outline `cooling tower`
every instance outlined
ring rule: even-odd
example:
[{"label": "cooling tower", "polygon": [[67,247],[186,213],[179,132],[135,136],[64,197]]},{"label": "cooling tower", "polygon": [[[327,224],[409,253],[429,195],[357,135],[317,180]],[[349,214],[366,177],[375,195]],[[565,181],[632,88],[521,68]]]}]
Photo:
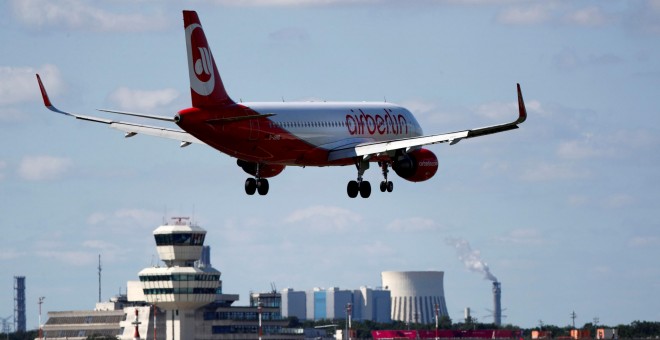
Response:
[{"label": "cooling tower", "polygon": [[389,271],[381,273],[382,279],[382,286],[391,291],[391,317],[393,321],[396,320],[405,322],[430,324],[435,322],[435,309],[436,303],[439,311],[439,316],[448,316],[444,295],[443,280],[444,272],[438,271],[420,271],[398,272]]}]

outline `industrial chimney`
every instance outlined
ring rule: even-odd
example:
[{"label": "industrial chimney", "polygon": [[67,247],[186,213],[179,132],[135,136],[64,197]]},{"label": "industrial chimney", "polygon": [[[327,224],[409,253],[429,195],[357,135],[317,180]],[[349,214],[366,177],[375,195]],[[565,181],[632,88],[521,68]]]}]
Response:
[{"label": "industrial chimney", "polygon": [[493,314],[494,322],[493,322],[496,326],[500,326],[501,324],[501,315],[502,317],[501,310],[501,283],[497,281],[493,281],[493,285],[492,289],[493,293]]},{"label": "industrial chimney", "polygon": [[20,332],[26,332],[26,308],[25,304],[26,300],[25,293],[26,288],[25,283],[25,276],[14,276],[14,320],[15,324],[14,327],[15,331]]}]

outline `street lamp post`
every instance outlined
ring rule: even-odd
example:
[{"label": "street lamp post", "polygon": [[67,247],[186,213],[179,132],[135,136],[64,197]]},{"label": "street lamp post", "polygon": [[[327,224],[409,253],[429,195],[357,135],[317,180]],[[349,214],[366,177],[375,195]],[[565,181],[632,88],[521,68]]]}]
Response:
[{"label": "street lamp post", "polygon": [[262,313],[263,305],[260,301],[258,304],[258,325],[259,329],[258,332],[259,338],[257,339],[261,340],[262,338]]},{"label": "street lamp post", "polygon": [[438,328],[439,324],[438,320],[439,316],[439,306],[436,302],[435,307],[435,339],[438,340]]},{"label": "street lamp post", "polygon": [[45,296],[44,298],[43,296],[38,298],[39,312],[39,339],[42,339],[43,337],[43,329],[41,315],[43,300],[44,302]]},{"label": "street lamp post", "polygon": [[347,303],[346,307],[347,319],[346,330],[346,334],[345,338],[349,340],[350,340],[351,321],[352,309],[352,305],[351,303]]},{"label": "street lamp post", "polygon": [[[154,325],[153,326],[154,336],[154,340],[157,340],[157,308],[155,302],[153,305],[153,321]],[[156,303],[158,300],[159,299],[156,299]]]}]

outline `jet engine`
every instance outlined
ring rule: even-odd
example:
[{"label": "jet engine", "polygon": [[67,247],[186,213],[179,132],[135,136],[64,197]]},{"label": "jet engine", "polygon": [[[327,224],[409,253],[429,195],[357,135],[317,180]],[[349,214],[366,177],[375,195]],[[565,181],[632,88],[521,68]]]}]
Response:
[{"label": "jet engine", "polygon": [[[284,169],[286,165],[271,164],[259,163],[259,178],[268,178],[273,177],[281,173]],[[256,176],[257,168],[258,163],[254,162],[250,162],[238,159],[237,164],[247,173],[253,176]]]},{"label": "jet engine", "polygon": [[418,182],[425,181],[434,176],[438,168],[438,160],[435,154],[429,150],[424,148],[422,148],[411,152],[398,155],[392,165],[393,170],[395,171],[397,175],[411,182]]}]

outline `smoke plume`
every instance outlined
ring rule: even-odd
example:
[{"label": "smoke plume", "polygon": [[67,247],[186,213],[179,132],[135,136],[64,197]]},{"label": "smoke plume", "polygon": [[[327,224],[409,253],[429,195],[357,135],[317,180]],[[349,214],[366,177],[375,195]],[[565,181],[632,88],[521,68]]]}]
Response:
[{"label": "smoke plume", "polygon": [[483,274],[485,279],[497,282],[497,278],[491,273],[487,264],[481,259],[480,252],[472,249],[468,241],[458,238],[448,238],[445,240],[448,245],[453,246],[456,250],[459,260],[463,262],[466,268],[471,271]]}]

